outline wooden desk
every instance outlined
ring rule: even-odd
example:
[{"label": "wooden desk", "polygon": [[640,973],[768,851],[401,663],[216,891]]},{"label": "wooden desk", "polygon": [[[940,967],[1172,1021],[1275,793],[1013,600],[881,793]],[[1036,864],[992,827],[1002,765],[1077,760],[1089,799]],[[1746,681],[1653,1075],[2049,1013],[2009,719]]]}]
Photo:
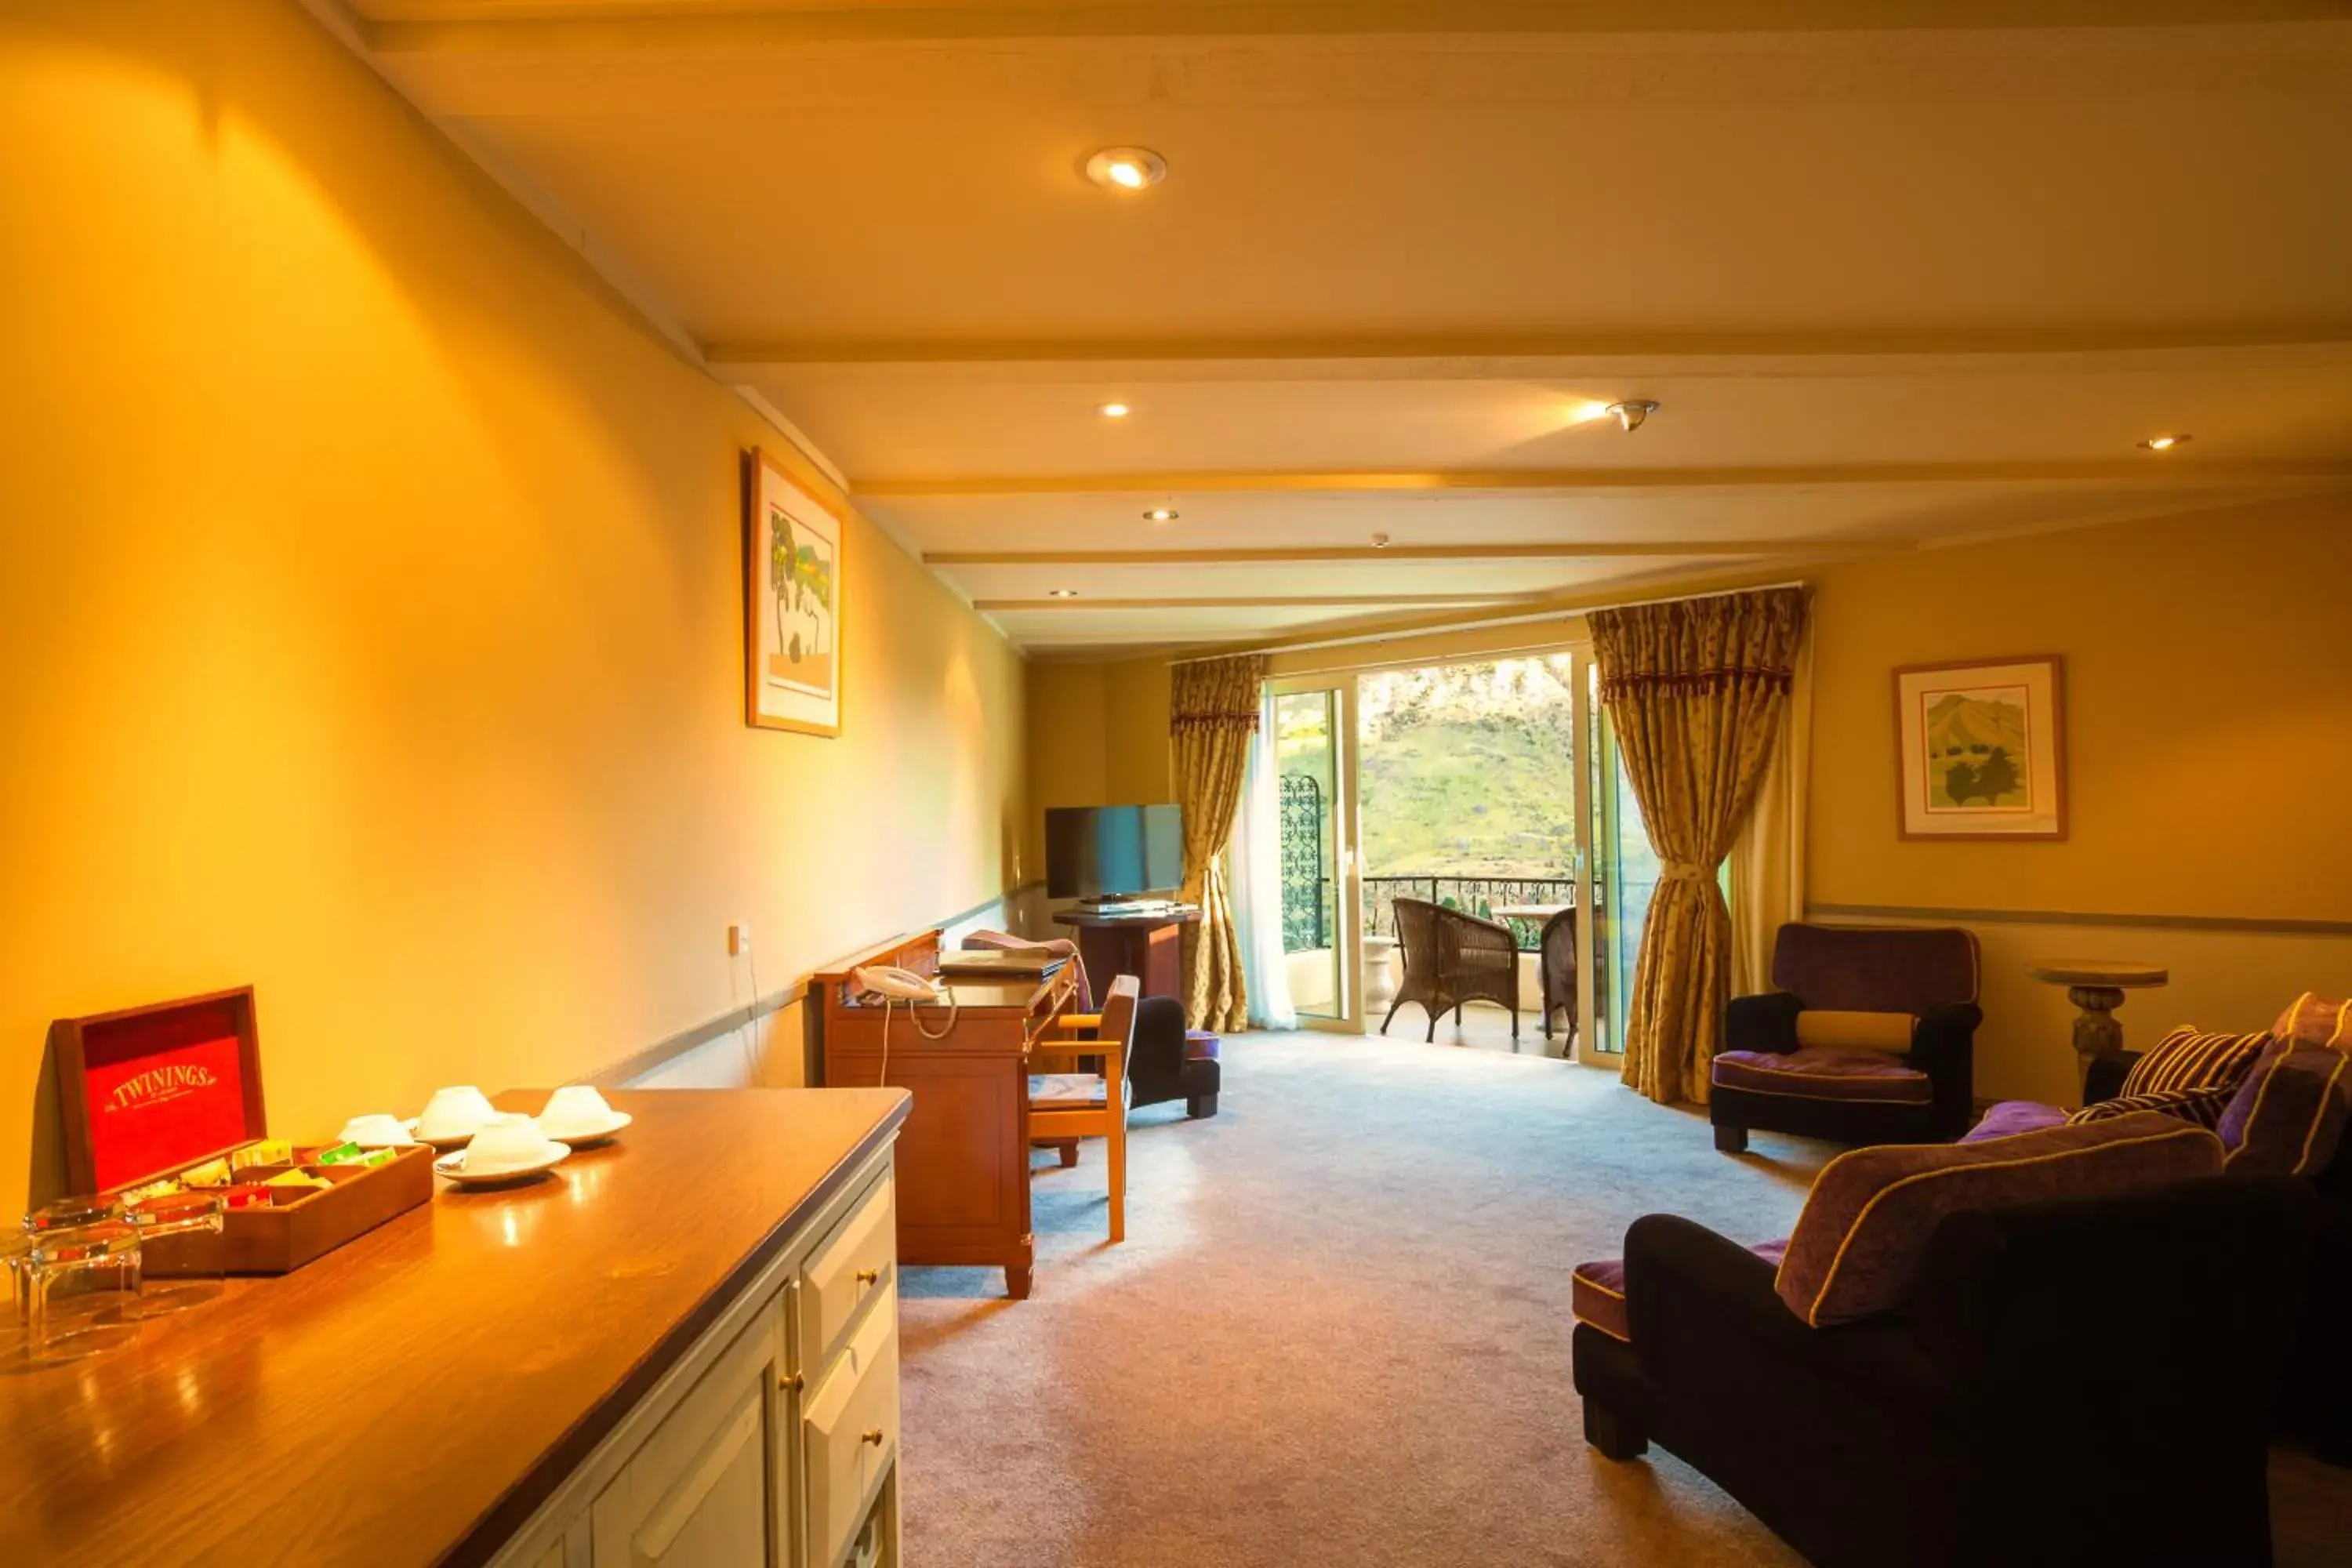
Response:
[{"label": "wooden desk", "polygon": [[824,1076],[827,1085],[903,1088],[914,1100],[897,1151],[898,1254],[906,1263],[1001,1267],[1010,1297],[1025,1300],[1032,1287],[1034,1246],[1029,1215],[1028,1043],[1071,1005],[1076,973],[1068,967],[1043,979],[951,981],[955,1013],[940,1005],[899,1003],[887,1008],[853,979],[854,968],[878,963],[928,974],[937,973],[940,933],[935,931],[880,947],[812,978],[822,1018]]},{"label": "wooden desk", "polygon": [[1107,994],[1110,981],[1119,973],[1137,975],[1143,995],[1181,997],[1182,986],[1181,948],[1183,928],[1201,920],[1197,908],[1165,913],[1101,916],[1076,908],[1056,911],[1052,918],[1058,924],[1077,928],[1079,949],[1097,999]]},{"label": "wooden desk", "polygon": [[[824,1552],[800,1538],[802,1498],[819,1507],[824,1479],[797,1480],[780,1457],[815,1449],[823,1352],[783,1308],[799,1268],[834,1239],[855,1205],[888,1195],[888,1147],[907,1097],[871,1090],[617,1091],[607,1098],[636,1119],[619,1143],[573,1155],[542,1182],[499,1192],[449,1191],[286,1277],[230,1279],[221,1299],[143,1325],[129,1345],[62,1366],[0,1370],[0,1562],[69,1564],[301,1564],[386,1568],[456,1563],[620,1561],[628,1543],[603,1538],[656,1422],[674,1439],[722,1393],[758,1408],[750,1454],[772,1436],[779,1459],[762,1486],[715,1489],[679,1540],[766,1534],[783,1563]],[[860,1320],[879,1334],[889,1313],[889,1399],[895,1413],[895,1293],[877,1289]],[[542,1090],[499,1097],[507,1109],[537,1110]]]}]

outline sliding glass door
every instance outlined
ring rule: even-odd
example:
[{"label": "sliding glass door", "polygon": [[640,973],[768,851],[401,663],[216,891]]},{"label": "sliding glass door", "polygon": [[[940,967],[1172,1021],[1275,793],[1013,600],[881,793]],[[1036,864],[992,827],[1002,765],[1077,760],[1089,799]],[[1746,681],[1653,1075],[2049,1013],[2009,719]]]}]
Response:
[{"label": "sliding glass door", "polygon": [[1305,1026],[1359,1033],[1363,1029],[1355,846],[1354,680],[1320,678],[1275,683],[1273,746],[1276,763],[1281,856],[1280,877],[1284,960],[1293,1007]]}]

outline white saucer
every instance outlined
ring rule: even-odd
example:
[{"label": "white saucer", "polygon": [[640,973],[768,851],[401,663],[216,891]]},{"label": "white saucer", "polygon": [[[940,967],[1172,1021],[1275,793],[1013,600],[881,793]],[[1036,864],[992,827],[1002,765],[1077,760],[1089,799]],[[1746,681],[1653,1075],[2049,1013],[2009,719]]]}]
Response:
[{"label": "white saucer", "polygon": [[465,1168],[466,1154],[462,1152],[443,1154],[434,1161],[434,1173],[464,1187],[489,1186],[519,1182],[542,1174],[568,1157],[571,1150],[560,1143],[549,1142],[541,1158],[520,1164],[502,1166],[478,1173],[469,1172]]},{"label": "white saucer", "polygon": [[633,1118],[629,1113],[614,1111],[604,1125],[587,1130],[564,1132],[548,1131],[546,1135],[557,1142],[576,1149],[611,1140],[632,1122]]},{"label": "white saucer", "polygon": [[446,1152],[464,1148],[475,1134],[468,1133],[434,1138],[425,1138],[419,1131],[421,1118],[408,1118],[403,1123],[418,1142],[427,1144],[438,1151]]}]

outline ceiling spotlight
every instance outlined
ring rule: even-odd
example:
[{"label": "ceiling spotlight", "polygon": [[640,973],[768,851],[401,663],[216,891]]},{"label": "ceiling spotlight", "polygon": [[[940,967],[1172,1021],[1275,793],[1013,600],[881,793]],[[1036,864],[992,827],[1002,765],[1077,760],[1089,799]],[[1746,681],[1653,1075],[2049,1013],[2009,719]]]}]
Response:
[{"label": "ceiling spotlight", "polygon": [[2137,443],[2140,447],[2153,451],[2160,452],[2171,449],[2193,438],[2190,435],[2168,433],[2150,437]]},{"label": "ceiling spotlight", "polygon": [[1660,406],[1658,401],[1644,399],[1631,399],[1609,403],[1604,407],[1603,412],[1618,419],[1623,431],[1630,433],[1641,427],[1648,416],[1657,412]]},{"label": "ceiling spotlight", "polygon": [[1174,510],[1163,507],[1156,507],[1146,510],[1142,514],[1145,520],[1156,523],[1161,523],[1176,521],[1180,514]]},{"label": "ceiling spotlight", "polygon": [[1118,190],[1139,191],[1164,179],[1168,169],[1163,157],[1149,149],[1129,146],[1104,149],[1091,155],[1085,167],[1087,177],[1098,184]]},{"label": "ceiling spotlight", "polygon": [[1049,596],[1057,599],[1075,599],[1077,595],[1077,590],[1066,588],[1057,588],[1049,591]]},{"label": "ceiling spotlight", "polygon": [[1129,405],[1122,402],[1109,402],[1100,405],[1099,412],[1105,418],[1118,419],[1127,417],[1131,412]]}]

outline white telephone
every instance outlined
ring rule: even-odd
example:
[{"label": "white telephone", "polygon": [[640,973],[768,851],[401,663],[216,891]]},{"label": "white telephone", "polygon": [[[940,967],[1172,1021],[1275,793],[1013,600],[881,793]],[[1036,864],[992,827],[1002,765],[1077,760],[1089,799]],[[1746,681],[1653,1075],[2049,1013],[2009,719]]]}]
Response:
[{"label": "white telephone", "polygon": [[[930,1039],[941,1039],[954,1028],[958,1011],[958,1001],[944,981],[935,976],[925,976],[897,966],[877,965],[853,969],[853,978],[866,990],[884,999],[881,1060],[877,1086],[887,1085],[891,1014],[898,1004],[905,1004],[919,1033]],[[936,1033],[925,1028],[916,1003],[944,1004],[950,1011],[946,1024]]]},{"label": "white telephone", "polygon": [[887,999],[914,1002],[950,1002],[952,998],[943,982],[934,977],[927,977],[899,967],[877,965],[853,970],[853,976],[863,988]]}]

